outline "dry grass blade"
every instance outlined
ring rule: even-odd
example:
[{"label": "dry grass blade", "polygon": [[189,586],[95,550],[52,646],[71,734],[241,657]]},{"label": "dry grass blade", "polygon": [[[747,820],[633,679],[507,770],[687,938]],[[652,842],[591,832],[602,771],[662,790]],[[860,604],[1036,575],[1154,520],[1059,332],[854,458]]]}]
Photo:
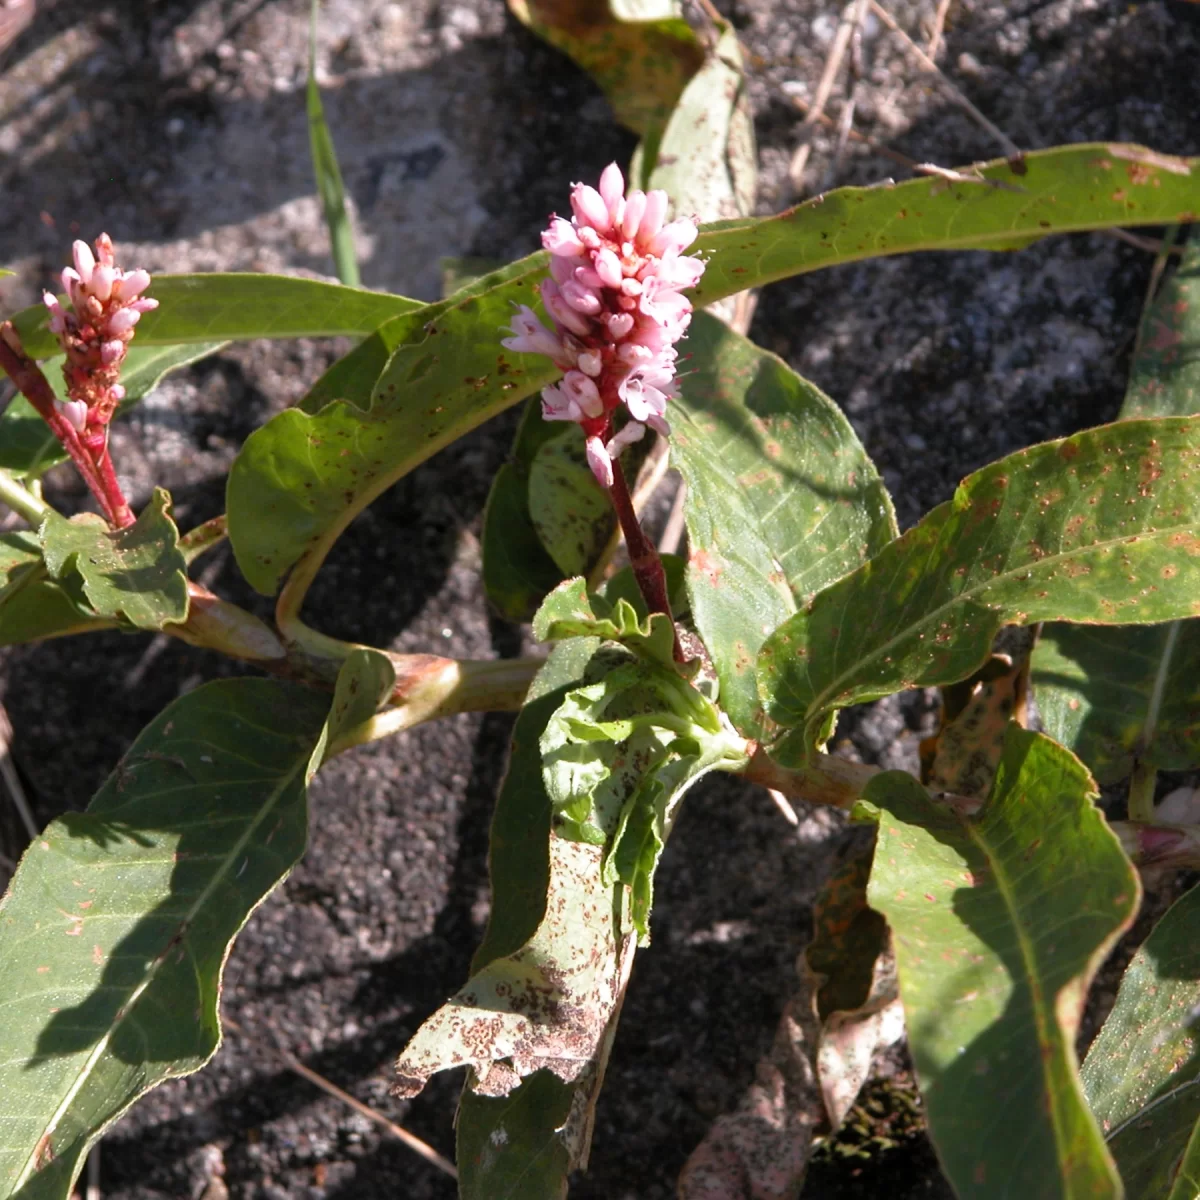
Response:
[{"label": "dry grass blade", "polygon": [[876,0],[869,0],[871,10],[901,41],[925,71],[935,74],[948,96],[965,111],[1000,144],[1007,156],[1019,158],[1022,153],[1019,147],[1001,130],[984,115],[945,75],[930,56],[925,53],[898,24],[888,11]]},{"label": "dry grass blade", "polygon": [[932,61],[936,61],[941,44],[946,18],[951,0],[939,0],[926,52],[928,58]]},{"label": "dry grass blade", "polygon": [[[377,1124],[431,1164],[452,1178],[457,1179],[457,1171],[454,1165],[421,1139],[396,1124],[377,1110],[359,1100],[301,1062],[287,1051],[272,1048],[271,1052],[292,1071]],[[250,1038],[249,1031],[228,1016],[222,1016],[225,1027]]]},{"label": "dry grass blade", "polygon": [[0,703],[0,775],[31,841],[37,837],[39,832],[11,756],[11,746],[13,731],[6,709]]}]

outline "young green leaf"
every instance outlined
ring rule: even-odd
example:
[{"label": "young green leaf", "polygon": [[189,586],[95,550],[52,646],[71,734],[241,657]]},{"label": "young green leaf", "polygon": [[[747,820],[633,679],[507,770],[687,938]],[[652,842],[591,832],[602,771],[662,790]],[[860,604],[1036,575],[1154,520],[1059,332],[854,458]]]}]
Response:
[{"label": "young green leaf", "polygon": [[1167,1195],[1173,1169],[1200,1119],[1200,1031],[1194,1018],[1200,1002],[1200,945],[1195,934],[1200,915],[1200,888],[1193,888],[1177,901],[1160,920],[1125,971],[1113,1010],[1090,1048],[1081,1072],[1090,1107],[1104,1130],[1131,1200]]},{"label": "young green leaf", "polygon": [[[272,338],[367,335],[392,317],[424,307],[420,301],[304,278],[252,273],[215,273],[188,275],[155,275],[148,293],[159,301],[159,308],[143,315],[137,326],[137,346]],[[42,304],[22,311],[12,318],[27,354],[38,359],[56,354],[59,342],[47,329],[48,312]]]},{"label": "young green leaf", "polygon": [[188,609],[186,563],[178,544],[178,531],[169,514],[170,496],[164,489],[156,489],[151,501],[133,526],[112,532],[101,517],[86,513],[69,520],[52,512],[42,524],[39,537],[49,574],[60,582],[76,574],[82,579],[84,593],[93,610],[103,618],[123,618],[139,629],[153,630],[186,620]]},{"label": "young green leaf", "polygon": [[687,484],[685,511],[689,541],[688,589],[696,627],[712,656],[721,685],[722,705],[736,727],[747,736],[762,735],[763,716],[754,677],[755,657],[765,637],[824,588],[884,548],[897,533],[891,503],[875,469],[838,406],[779,360],[708,315],[697,313],[688,336],[689,374],[683,382],[681,399],[672,406],[672,455]]},{"label": "young green leaf", "polygon": [[980,182],[952,182],[936,176],[865,188],[839,188],[774,216],[724,222],[703,231],[691,251],[708,257],[707,269],[694,294],[699,306],[748,288],[836,264],[920,250],[1010,250],[1055,233],[1146,224],[1170,224],[1192,221],[1200,210],[1200,159],[1176,158],[1133,145],[1097,143],[1064,146],[1029,152],[1016,161],[1000,160],[958,170],[958,174],[977,177]]},{"label": "young green leaf", "polygon": [[233,466],[226,490],[230,538],[240,569],[255,588],[269,595],[285,573],[312,546],[329,543],[351,519],[384,490],[440,449],[554,378],[554,366],[533,356],[514,356],[499,344],[498,330],[510,319],[513,303],[532,303],[535,279],[522,275],[477,294],[464,292],[462,301],[436,309],[440,314],[422,325],[420,340],[400,342],[375,384],[369,412],[344,401],[333,402],[314,414],[294,409],[279,414],[248,438]]},{"label": "young green leaf", "polygon": [[1077,1076],[1073,1045],[1090,980],[1100,961],[1136,914],[1140,894],[1137,877],[1094,802],[1095,787],[1079,761],[1048,739],[1012,725],[989,801],[978,817],[963,817],[940,805],[910,775],[890,771],[871,780],[863,800],[879,809],[879,831],[868,896],[871,906],[885,915],[893,933],[910,1046],[933,1139],[946,1173],[959,1194],[982,1198],[1021,1194],[1067,1197],[1119,1196],[1119,1182]]},{"label": "young green leaf", "polygon": [[533,634],[538,641],[560,641],[567,638],[595,637],[620,643],[636,654],[673,671],[674,630],[670,618],[660,612],[641,619],[632,602],[619,596],[614,603],[601,596],[588,594],[585,579],[573,579],[560,584],[546,599],[533,619]]},{"label": "young green leaf", "polygon": [[[1033,681],[1045,731],[1079,755],[1103,784],[1113,784],[1128,776],[1137,764],[1156,769],[1185,769],[1200,763],[1200,621],[1191,620],[1152,627],[1116,631],[1048,623],[1032,656]],[[1192,234],[1179,268],[1145,310],[1121,418],[1200,414],[1200,234]]]},{"label": "young green leaf", "polygon": [[308,73],[306,89],[306,108],[309,126],[310,149],[318,192],[326,225],[329,231],[336,272],[341,283],[349,287],[359,287],[359,275],[352,227],[345,206],[343,182],[332,137],[326,121],[320,91],[316,79],[316,37],[319,0],[312,0],[310,12]]},{"label": "young green leaf", "polygon": [[[84,602],[81,594],[72,595],[67,586],[49,579],[36,535],[27,531],[15,531],[0,535],[0,647],[52,637],[110,628],[116,622],[97,617]],[[82,587],[73,590],[81,593]]]},{"label": "young green leaf", "polygon": [[[21,475],[37,477],[52,466],[66,459],[66,453],[43,419],[24,396],[16,395],[0,416],[0,466]],[[121,406],[122,412],[152,391],[168,373],[194,363],[222,349],[226,342],[213,342],[166,346],[143,346],[135,343],[129,347],[122,369],[121,382],[127,392]],[[66,388],[61,372],[62,358],[55,356],[42,367],[59,399],[66,399]]]},{"label": "young green leaf", "polygon": [[1176,619],[1196,612],[1200,575],[1200,490],[1193,481],[1200,462],[1200,420],[1166,419],[1118,423],[1021,451],[966,478],[954,496],[861,568],[824,591],[769,638],[759,655],[759,686],[770,717],[804,732],[780,750],[786,763],[819,745],[832,710],[914,686],[949,683],[966,677],[982,665],[1001,626],[1057,619],[1116,624]]},{"label": "young green leaf", "polygon": [[69,813],[54,821],[26,853],[0,906],[0,968],[6,982],[5,1020],[0,1024],[0,1086],[5,1096],[5,1135],[0,1141],[0,1196],[34,1200],[66,1200],[89,1147],[139,1096],[163,1080],[198,1070],[218,1047],[220,978],[232,941],[255,907],[292,866],[304,849],[307,821],[305,790],[329,701],[313,691],[268,680],[240,679],[209,683],[174,702],[142,732],[85,813]]}]

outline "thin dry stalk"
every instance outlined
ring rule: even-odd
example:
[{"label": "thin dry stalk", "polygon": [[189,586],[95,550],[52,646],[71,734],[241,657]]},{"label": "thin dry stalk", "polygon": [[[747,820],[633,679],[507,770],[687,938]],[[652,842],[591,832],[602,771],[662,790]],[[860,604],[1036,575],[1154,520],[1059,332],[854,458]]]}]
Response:
[{"label": "thin dry stalk", "polygon": [[867,0],[857,0],[850,42],[849,74],[851,82],[849,93],[840,113],[837,128],[838,137],[832,161],[820,189],[823,193],[833,186],[840,171],[853,125],[863,73],[862,33],[867,11]]},{"label": "thin dry stalk", "polygon": [[37,838],[39,832],[35,822],[22,785],[11,756],[11,746],[13,731],[6,709],[0,703],[0,776],[31,841]]},{"label": "thin dry stalk", "polygon": [[823,72],[813,99],[810,111],[802,126],[801,133],[802,141],[793,156],[789,169],[789,177],[793,193],[797,198],[803,194],[803,177],[811,151],[811,133],[822,115],[843,62],[855,25],[856,13],[859,6],[858,0],[853,0],[845,8],[831,44]]},{"label": "thin dry stalk", "polygon": [[929,55],[919,47],[877,0],[868,0],[873,13],[896,35],[924,70],[935,75],[949,98],[955,102],[1001,145],[1007,158],[1019,158],[1022,153],[1019,147],[1001,130],[984,115],[945,75]]},{"label": "thin dry stalk", "polygon": [[663,554],[674,554],[678,552],[685,526],[686,483],[680,479],[665,526],[659,541],[659,551]]},{"label": "thin dry stalk", "polygon": [[[451,1177],[457,1179],[456,1167],[421,1139],[404,1129],[376,1110],[343,1090],[301,1062],[288,1052],[280,1049],[269,1050],[292,1071],[377,1124],[431,1164]],[[222,1020],[226,1027],[248,1037],[250,1033],[230,1017],[223,1015]]]},{"label": "thin dry stalk", "polygon": [[932,61],[936,61],[940,49],[946,18],[951,0],[939,0],[932,29],[926,51],[928,58]]}]

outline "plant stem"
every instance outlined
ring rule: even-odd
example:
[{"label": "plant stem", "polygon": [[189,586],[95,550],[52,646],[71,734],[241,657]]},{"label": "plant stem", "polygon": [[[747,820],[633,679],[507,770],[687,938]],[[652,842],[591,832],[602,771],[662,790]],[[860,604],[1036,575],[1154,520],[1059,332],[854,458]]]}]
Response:
[{"label": "plant stem", "polygon": [[1128,798],[1128,816],[1131,821],[1140,822],[1153,822],[1155,813],[1154,799],[1157,781],[1157,769],[1145,762],[1138,761],[1132,773]]},{"label": "plant stem", "polygon": [[24,518],[35,530],[52,510],[44,501],[34,495],[25,487],[7,470],[0,469],[0,501]]},{"label": "plant stem", "polygon": [[326,750],[326,760],[350,748],[387,737],[423,722],[456,713],[479,711],[519,711],[532,681],[544,660],[527,658],[477,661],[461,661],[420,655],[392,656],[397,669],[397,684],[392,696],[393,704],[360,725],[349,730]]},{"label": "plant stem", "polygon": [[[651,614],[658,612],[672,618],[664,570],[657,548],[642,529],[632,502],[620,461],[616,459],[612,462],[613,480],[610,495],[619,520],[628,550],[632,570],[648,609]],[[674,656],[677,662],[686,661],[676,632],[674,644]]]}]

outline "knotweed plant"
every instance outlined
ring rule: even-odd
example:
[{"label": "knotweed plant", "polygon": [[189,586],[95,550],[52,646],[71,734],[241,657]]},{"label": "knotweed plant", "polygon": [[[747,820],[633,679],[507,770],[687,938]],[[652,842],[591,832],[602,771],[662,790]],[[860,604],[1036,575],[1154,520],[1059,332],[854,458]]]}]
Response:
[{"label": "knotweed plant", "polygon": [[[53,819],[22,857],[0,906],[0,1197],[67,1198],[91,1145],[149,1087],[204,1064],[220,1041],[220,971],[238,930],[305,851],[308,781],[331,757],[449,714],[492,709],[519,713],[492,821],[490,922],[468,978],[398,1051],[396,1094],[411,1097],[439,1070],[466,1069],[456,1127],[460,1195],[558,1199],[589,1153],[593,1111],[636,953],[653,937],[655,877],[686,792],[710,771],[732,773],[801,804],[834,806],[877,829],[870,851],[837,870],[821,900],[787,1025],[788,1075],[764,1063],[751,1098],[696,1147],[680,1181],[680,1196],[797,1194],[812,1141],[842,1123],[878,1046],[905,1023],[931,1134],[950,1182],[964,1195],[1174,1195],[1200,1172],[1200,1092],[1191,1086],[1200,995],[1200,892],[1187,892],[1148,936],[1082,1069],[1074,1051],[1088,984],[1139,908],[1141,870],[1200,866],[1195,772],[1200,766],[1200,426],[1186,349],[1200,342],[1200,238],[1185,241],[1179,271],[1166,271],[1178,225],[1200,210],[1200,161],[1110,143],[1058,148],[880,188],[839,190],[778,215],[702,224],[660,187],[628,189],[617,165],[570,190],[571,217],[550,216],[539,253],[472,280],[435,304],[303,278],[123,271],[109,237],[76,243],[58,294],[0,324],[0,366],[16,387],[0,423],[0,498],[24,523],[0,535],[0,645],[119,630],[174,638],[236,659],[244,670],[182,694],[135,738],[86,811]],[[1050,234],[1131,223],[1172,227],[1122,419],[1014,454],[963,479],[949,500],[901,535],[882,479],[835,401],[711,313],[715,301],[868,253],[1018,246]],[[484,590],[499,615],[531,626],[543,654],[473,662],[340,640],[301,620],[304,597],[342,531],[396,480],[488,418],[526,402],[510,460],[496,474],[482,527]],[[228,475],[225,511],[181,534],[166,489],[125,498],[110,450],[110,424],[170,371],[238,339],[276,336],[283,305],[290,335],[360,335],[298,407],[273,416],[244,442]],[[942,721],[917,774],[880,770],[829,751],[840,710],[914,687],[942,689]],[[661,554],[643,528],[638,475],[656,438],[682,479],[686,554]],[[196,558],[225,538],[248,585],[276,602],[269,622],[189,578]],[[57,512],[41,476],[68,459],[89,487],[89,511]],[[1097,778],[1114,802],[1097,807]]]}]

